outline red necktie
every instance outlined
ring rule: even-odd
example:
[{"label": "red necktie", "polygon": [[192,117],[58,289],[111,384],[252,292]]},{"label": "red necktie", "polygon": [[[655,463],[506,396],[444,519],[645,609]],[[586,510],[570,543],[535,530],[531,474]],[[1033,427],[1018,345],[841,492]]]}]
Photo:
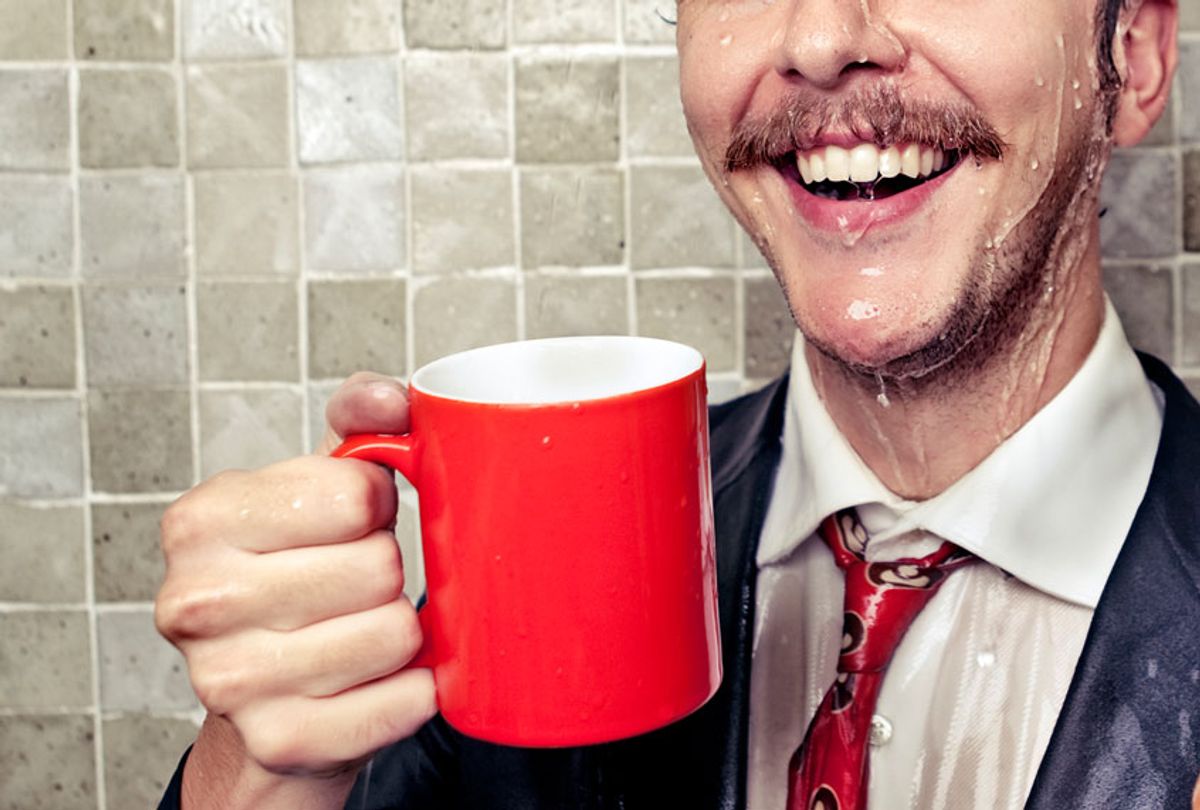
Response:
[{"label": "red necktie", "polygon": [[936,592],[949,572],[972,559],[969,553],[948,542],[926,557],[868,564],[865,559],[867,535],[852,508],[827,518],[819,529],[846,578],[843,633],[836,680],[823,699],[798,750],[793,754],[788,767],[788,810],[866,810],[868,777],[867,747],[873,715],[884,671],[911,622]]}]

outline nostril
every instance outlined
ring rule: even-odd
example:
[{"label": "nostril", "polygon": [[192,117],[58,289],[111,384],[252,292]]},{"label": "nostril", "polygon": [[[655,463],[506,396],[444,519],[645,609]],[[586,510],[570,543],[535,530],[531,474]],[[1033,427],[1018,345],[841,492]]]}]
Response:
[{"label": "nostril", "polygon": [[858,71],[883,70],[882,66],[868,59],[864,57],[849,63],[842,68],[840,75],[846,76]]}]

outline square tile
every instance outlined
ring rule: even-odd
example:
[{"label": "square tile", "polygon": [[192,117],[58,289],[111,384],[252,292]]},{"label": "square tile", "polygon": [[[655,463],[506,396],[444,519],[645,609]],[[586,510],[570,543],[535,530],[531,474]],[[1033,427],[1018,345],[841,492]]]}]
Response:
[{"label": "square tile", "polygon": [[428,167],[413,169],[412,182],[414,272],[431,273],[505,266],[512,266],[515,262],[512,173],[510,169],[457,169]]},{"label": "square tile", "polygon": [[1200,148],[1186,150],[1183,155],[1183,228],[1184,250],[1191,252],[1200,252]]},{"label": "square tile", "polygon": [[152,601],[163,579],[165,568],[160,547],[159,524],[167,503],[140,503],[136,504],[93,504],[91,508],[95,598],[99,601],[121,602]]},{"label": "square tile", "polygon": [[195,168],[284,167],[290,163],[288,119],[288,80],[286,67],[280,65],[193,65],[187,69],[187,135],[188,165]]},{"label": "square tile", "polygon": [[629,156],[644,157],[678,156],[691,157],[694,153],[690,137],[687,130],[679,95],[678,59],[672,57],[626,58],[626,94],[627,148]]},{"label": "square tile", "polygon": [[368,160],[401,159],[404,155],[404,147],[398,61],[386,58],[360,58],[297,62],[296,67],[296,94],[299,154],[301,162],[308,164]]},{"label": "square tile", "polygon": [[67,277],[71,272],[74,248],[73,225],[73,197],[69,178],[65,176],[45,176],[14,174],[0,174],[0,276]]},{"label": "square tile", "polygon": [[616,27],[616,10],[614,0],[513,0],[513,39],[520,43],[556,43],[611,42],[615,39]]},{"label": "square tile", "polygon": [[222,174],[197,174],[194,179],[196,260],[197,274],[204,276],[275,276],[296,274],[298,266],[298,194],[296,179],[286,173]]},{"label": "square tile", "polygon": [[166,70],[147,68],[131,70],[81,70],[79,76],[78,122],[80,164],[87,168],[103,168],[174,167],[179,165],[179,137],[177,117],[177,88],[174,76]]},{"label": "square tile", "polygon": [[204,479],[226,469],[253,469],[300,455],[303,451],[302,434],[302,403],[300,395],[290,390],[271,389],[267,390],[201,391],[199,405],[201,461],[201,474]]},{"label": "square tile", "polygon": [[87,612],[80,611],[40,611],[0,613],[0,691],[6,708],[37,709],[90,706],[92,702],[91,675],[91,651]]},{"label": "square tile", "polygon": [[711,277],[660,277],[638,278],[636,283],[638,334],[677,341],[695,347],[705,357],[710,373],[736,370],[735,341],[735,282],[731,277],[715,276]]},{"label": "square tile", "polygon": [[402,375],[406,368],[406,288],[404,280],[394,279],[310,282],[308,291],[309,375],[314,378],[342,378],[358,370],[370,370],[385,374]]},{"label": "square tile", "polygon": [[515,94],[516,156],[521,162],[563,162],[616,161],[620,151],[619,110],[619,67],[616,58],[572,57],[528,57],[516,61]]},{"label": "square tile", "polygon": [[186,287],[179,283],[167,285],[86,285],[83,291],[83,319],[88,386],[95,387],[118,385],[183,384],[189,379]]},{"label": "square tile", "polygon": [[528,268],[547,266],[593,266],[622,264],[625,254],[624,173],[609,169],[573,169],[527,169],[521,171],[521,232],[523,265]]},{"label": "square tile", "polygon": [[1177,156],[1169,152],[1157,150],[1122,150],[1114,153],[1103,180],[1101,206],[1108,210],[1100,222],[1103,256],[1115,258],[1131,257],[1144,258],[1172,256],[1179,250],[1178,224],[1181,218],[1175,202],[1175,194],[1164,194],[1162,189],[1173,189],[1180,169]]},{"label": "square tile", "polygon": [[181,4],[183,47],[187,59],[263,58],[286,56],[288,33],[287,26],[288,0],[179,0]]},{"label": "square tile", "polygon": [[198,728],[192,721],[143,715],[125,715],[103,720],[105,793],[109,808],[148,808],[157,806],[183,753],[197,736]]},{"label": "square tile", "polygon": [[51,506],[0,498],[0,545],[6,562],[0,569],[0,602],[82,602],[86,597],[84,547],[81,541],[84,530],[83,510],[78,506]]},{"label": "square tile", "polygon": [[770,379],[780,375],[789,367],[792,347],[796,332],[796,326],[779,285],[773,276],[744,279],[744,376],[751,379]]},{"label": "square tile", "polygon": [[0,169],[21,170],[67,170],[70,166],[70,104],[67,71],[55,69],[40,70],[13,70],[0,72],[0,108],[5,112],[0,118]]},{"label": "square tile", "polygon": [[97,639],[99,651],[101,706],[104,711],[184,711],[196,708],[198,704],[190,685],[183,656],[156,632],[152,611],[148,610],[103,611],[97,615]]},{"label": "square tile", "polygon": [[1182,355],[1179,361],[1185,365],[1195,366],[1200,365],[1200,263],[1190,261],[1181,267],[1183,307],[1182,305]]},{"label": "square tile", "polygon": [[[81,415],[79,400],[67,397],[0,397],[0,424],[6,427],[0,431],[0,495],[34,498],[77,497],[83,492],[83,475]],[[54,453],[45,452],[52,446]]]},{"label": "square tile", "polygon": [[[458,158],[507,158],[510,150],[509,97],[509,60],[504,55],[455,53],[451,55],[424,54],[407,57],[405,68],[405,99],[409,158],[415,160],[432,160]],[[471,126],[464,126],[463,121],[471,121]]]},{"label": "square tile", "polygon": [[201,283],[197,285],[197,329],[199,378],[206,381],[297,381],[299,377],[299,322],[297,289],[294,281],[236,282]]},{"label": "square tile", "polygon": [[1169,266],[1146,265],[1142,266],[1105,267],[1103,275],[1105,289],[1112,300],[1130,343],[1137,349],[1153,354],[1168,364],[1174,362],[1173,272]]},{"label": "square tile", "polygon": [[622,335],[629,334],[628,290],[627,279],[624,275],[584,275],[560,273],[529,275],[525,281],[525,321],[527,338],[541,338],[573,335],[610,334]]},{"label": "square tile", "polygon": [[320,56],[388,52],[398,51],[400,44],[400,7],[396,0],[294,0],[295,43],[297,53],[304,56]]},{"label": "square tile", "polygon": [[309,269],[325,272],[365,273],[394,271],[406,266],[405,184],[403,170],[393,166],[357,166],[345,168],[316,170],[305,172],[306,256]]},{"label": "square tile", "polygon": [[190,413],[190,396],[186,390],[125,389],[121,390],[92,390],[88,398],[89,439],[92,484],[95,491],[117,493],[162,492],[180,492],[193,485]]},{"label": "square tile", "polygon": [[74,0],[75,54],[77,59],[89,59],[109,61],[171,61],[174,55],[174,0]]},{"label": "square tile", "polygon": [[1193,0],[1183,0],[1179,4],[1179,26],[1181,31],[1190,32],[1200,32],[1200,5]]},{"label": "square tile", "polygon": [[490,344],[517,340],[516,315],[516,291],[514,282],[503,278],[446,278],[435,280],[415,290],[413,307],[416,368],[448,354]]},{"label": "square tile", "polygon": [[0,60],[42,60],[67,58],[67,8],[69,0],[0,0],[0,19],[6,22],[0,28]]},{"label": "square tile", "polygon": [[675,3],[670,0],[623,0],[625,8],[624,16],[625,42],[638,44],[657,43],[674,43],[676,30],[673,23],[675,16]]},{"label": "square tile", "polygon": [[96,810],[94,723],[91,715],[68,715],[30,715],[0,716],[0,810],[32,810],[52,807],[56,810]]},{"label": "square tile", "polygon": [[735,254],[735,224],[700,168],[687,167],[660,167],[646,166],[631,168],[631,261],[635,268],[698,266],[705,267],[733,267]]},{"label": "square tile", "polygon": [[187,247],[186,224],[186,189],[182,174],[82,176],[79,181],[82,269],[85,276],[104,277],[134,277],[159,276],[183,278],[186,274],[185,253]]},{"label": "square tile", "polygon": [[404,25],[407,42],[410,48],[473,49],[501,49],[507,41],[505,0],[404,0]]},{"label": "square tile", "polygon": [[[1200,95],[1200,41],[1185,39],[1179,43],[1179,60],[1177,70],[1176,99],[1180,106],[1178,120],[1178,134],[1180,142],[1188,144],[1200,143],[1200,104],[1195,101]],[[1182,6],[1195,0],[1183,0]]]},{"label": "square tile", "polygon": [[76,384],[76,369],[74,297],[71,287],[38,285],[0,288],[0,387],[74,388]]}]

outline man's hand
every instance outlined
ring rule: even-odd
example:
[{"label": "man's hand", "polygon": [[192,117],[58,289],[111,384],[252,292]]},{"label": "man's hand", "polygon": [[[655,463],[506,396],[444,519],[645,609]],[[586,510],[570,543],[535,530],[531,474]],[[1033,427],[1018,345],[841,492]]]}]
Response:
[{"label": "man's hand", "polygon": [[352,432],[404,432],[408,425],[407,396],[398,382],[360,373],[344,383],[326,409],[330,427],[318,455],[294,459],[251,472],[223,472],[184,495],[164,514],[161,539],[168,572],[155,604],[158,630],[184,653],[193,686],[209,714],[184,771],[185,807],[340,807],[359,767],[373,752],[416,731],[437,712],[430,670],[404,668],[423,642],[415,610],[403,594],[403,565],[392,531],[397,507],[393,474],[371,463],[326,457],[342,436]]}]

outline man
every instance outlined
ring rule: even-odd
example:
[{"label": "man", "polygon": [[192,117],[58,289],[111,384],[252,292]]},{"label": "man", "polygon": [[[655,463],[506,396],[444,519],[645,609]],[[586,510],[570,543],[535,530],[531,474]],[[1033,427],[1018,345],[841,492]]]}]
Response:
[{"label": "man", "polygon": [[[1191,631],[1200,620],[1199,407],[1160,363],[1136,361],[1099,286],[1098,186],[1111,146],[1137,143],[1162,113],[1175,62],[1175,0],[999,0],[984,4],[916,0],[680,0],[678,34],[684,109],[700,158],[716,189],[773,266],[801,333],[788,379],[711,414],[725,682],[710,704],[675,726],[637,739],[584,749],[529,751],[492,746],[460,736],[437,718],[430,672],[405,668],[421,641],[390,531],[396,503],[390,475],[368,464],[311,457],[215,478],[184,497],[163,519],[168,574],[158,601],[158,626],[182,650],[209,717],[164,803],[186,807],[387,807],[1062,808],[1185,806],[1196,778],[1200,671]],[[359,374],[332,399],[326,451],[347,432],[402,432],[407,426],[406,394],[395,382]],[[886,625],[895,640],[873,665],[855,668],[851,658]],[[881,616],[898,593],[911,604],[903,620]],[[869,587],[840,569],[867,573]]]}]

